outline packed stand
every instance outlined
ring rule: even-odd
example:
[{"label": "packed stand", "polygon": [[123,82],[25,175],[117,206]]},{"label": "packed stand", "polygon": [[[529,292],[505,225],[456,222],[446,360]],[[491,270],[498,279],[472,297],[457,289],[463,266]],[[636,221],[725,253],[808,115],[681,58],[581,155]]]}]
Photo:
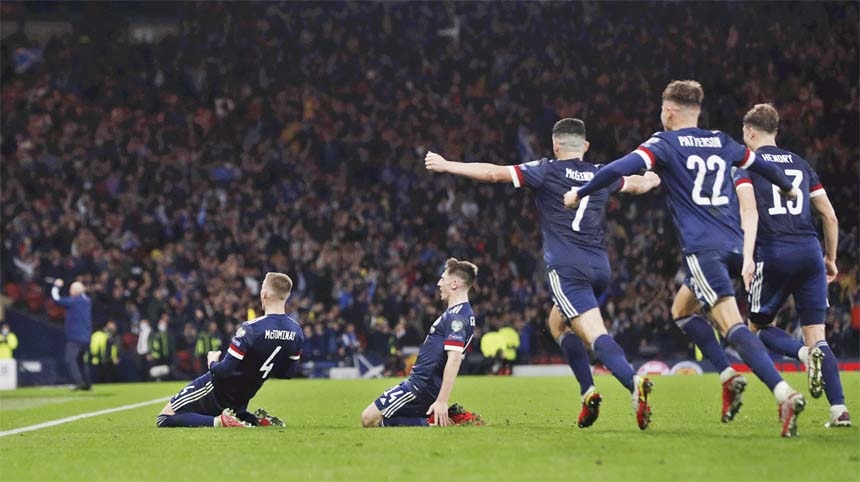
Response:
[{"label": "packed stand", "polygon": [[[511,164],[550,155],[550,125],[562,116],[582,117],[588,125],[592,161],[607,161],[624,154],[659,128],[659,91],[670,79],[696,77],[706,90],[704,124],[740,136],[740,117],[754,103],[773,100],[783,116],[779,142],[812,160],[840,217],[840,279],[831,286],[828,326],[832,349],[842,356],[857,356],[860,296],[858,266],[858,85],[857,5],[842,4],[656,4],[528,3],[492,4],[175,4],[180,33],[153,44],[133,45],[118,39],[122,32],[87,22],[75,34],[49,40],[39,60],[23,69],[4,54],[2,89],[2,283],[17,306],[61,321],[63,312],[44,297],[51,278],[83,278],[92,286],[96,328],[114,320],[125,354],[151,363],[167,363],[186,376],[200,369],[200,347],[223,346],[238,324],[257,314],[260,276],[271,269],[291,274],[296,286],[287,308],[305,327],[307,363],[349,366],[359,354],[393,374],[409,369],[405,348],[417,345],[442,309],[435,285],[446,257],[466,258],[481,267],[473,302],[484,336],[510,327],[519,338],[483,352],[478,340],[467,357],[466,370],[504,372],[513,360],[545,363],[559,352],[543,325],[551,300],[545,285],[537,218],[530,195],[507,186],[488,186],[424,172],[421,160],[429,148],[453,159]],[[615,279],[601,301],[609,330],[632,357],[665,358],[687,353],[691,346],[671,322],[669,304],[679,282],[680,253],[662,195],[631,199],[616,196],[608,208],[608,246]],[[4,41],[4,49],[34,46],[18,33]],[[797,319],[790,307],[780,317],[780,325],[793,332]],[[727,21],[702,27],[700,16]]]}]

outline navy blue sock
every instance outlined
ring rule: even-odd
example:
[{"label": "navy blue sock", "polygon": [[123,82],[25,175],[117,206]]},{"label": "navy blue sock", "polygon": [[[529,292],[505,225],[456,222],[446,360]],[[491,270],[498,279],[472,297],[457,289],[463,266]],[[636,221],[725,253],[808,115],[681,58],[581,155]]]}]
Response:
[{"label": "navy blue sock", "polygon": [[752,370],[768,387],[772,391],[777,384],[782,381],[782,378],[768,355],[765,346],[744,324],[740,323],[730,328],[726,335],[726,339],[735,349],[744,361]]},{"label": "navy blue sock", "polygon": [[803,347],[803,343],[793,337],[783,330],[772,326],[768,326],[759,330],[758,334],[759,338],[767,348],[776,353],[792,358],[797,359],[799,350]]},{"label": "navy blue sock", "polygon": [[561,335],[559,343],[563,353],[577,380],[580,385],[581,393],[583,396],[589,388],[594,385],[588,354],[580,338],[570,331]]},{"label": "navy blue sock", "polygon": [[632,393],[634,388],[633,378],[635,373],[626,358],[624,351],[615,341],[612,337],[607,334],[603,334],[596,339],[593,344],[593,349],[597,357],[628,390]]},{"label": "navy blue sock", "polygon": [[187,413],[178,413],[171,416],[161,415],[157,416],[157,425],[160,427],[214,427],[214,417],[195,413]]},{"label": "navy blue sock", "polygon": [[393,417],[384,417],[382,421],[382,426],[386,427],[407,426],[428,426],[428,422],[426,417],[400,417],[397,416]]},{"label": "navy blue sock", "polygon": [[719,374],[729,367],[729,362],[710,323],[699,315],[693,315],[675,320],[676,325],[689,336],[692,341],[697,345],[704,355],[714,366]]},{"label": "navy blue sock", "polygon": [[827,399],[831,405],[840,405],[845,403],[845,398],[839,374],[838,363],[837,359],[829,346],[824,339],[815,344],[825,355],[822,361],[822,374],[825,384],[824,388]]}]

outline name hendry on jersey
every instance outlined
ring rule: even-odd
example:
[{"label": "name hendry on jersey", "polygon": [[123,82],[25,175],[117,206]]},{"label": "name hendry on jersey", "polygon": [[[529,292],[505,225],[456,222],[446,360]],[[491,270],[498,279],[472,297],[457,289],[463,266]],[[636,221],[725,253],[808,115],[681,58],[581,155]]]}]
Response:
[{"label": "name hendry on jersey", "polygon": [[764,153],[759,154],[761,158],[770,162],[781,163],[793,163],[792,156],[790,155],[772,154]]}]

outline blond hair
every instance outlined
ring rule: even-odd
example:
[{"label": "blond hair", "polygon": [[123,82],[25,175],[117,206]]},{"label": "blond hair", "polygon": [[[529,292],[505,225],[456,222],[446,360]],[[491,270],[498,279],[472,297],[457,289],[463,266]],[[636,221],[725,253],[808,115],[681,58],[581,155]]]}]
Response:
[{"label": "blond hair", "polygon": [[275,272],[268,272],[264,280],[263,286],[276,297],[285,301],[289,296],[293,285],[291,278],[286,274]]}]

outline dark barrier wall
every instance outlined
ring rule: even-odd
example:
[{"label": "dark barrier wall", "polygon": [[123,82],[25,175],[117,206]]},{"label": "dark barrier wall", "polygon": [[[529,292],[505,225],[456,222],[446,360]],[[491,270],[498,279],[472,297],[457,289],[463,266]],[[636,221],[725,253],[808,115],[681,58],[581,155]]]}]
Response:
[{"label": "dark barrier wall", "polygon": [[65,337],[62,327],[48,323],[12,309],[7,309],[5,321],[9,323],[11,329],[18,337],[19,345],[13,354],[17,360],[39,360],[42,365],[42,373],[21,373],[22,367],[19,362],[19,385],[65,383],[70,381],[63,360]]}]

